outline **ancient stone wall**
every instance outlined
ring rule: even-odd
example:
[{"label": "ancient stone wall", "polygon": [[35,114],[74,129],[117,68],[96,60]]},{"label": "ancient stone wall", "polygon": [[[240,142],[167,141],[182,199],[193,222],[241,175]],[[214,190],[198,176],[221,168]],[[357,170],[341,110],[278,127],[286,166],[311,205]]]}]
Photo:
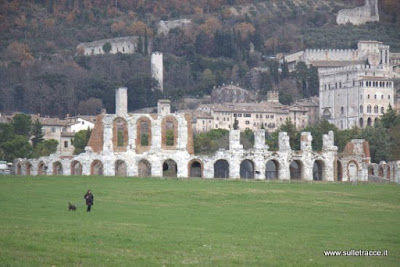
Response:
[{"label": "ancient stone wall", "polygon": [[357,7],[352,9],[346,9],[340,10],[337,16],[337,24],[345,24],[350,23],[356,25],[364,24],[365,23],[375,21],[379,21],[379,19],[378,0],[365,0],[365,5],[361,7]]},{"label": "ancient stone wall", "polygon": [[[15,170],[16,174],[33,175],[83,175],[176,177],[199,177],[207,179],[220,178],[265,180],[266,179],[292,180],[353,181],[366,181],[368,177],[368,167],[370,163],[369,148],[368,143],[363,140],[353,140],[346,148],[345,153],[338,155],[333,132],[323,135],[323,146],[322,151],[312,151],[312,144],[313,138],[309,132],[302,132],[300,150],[295,151],[290,147],[289,136],[284,132],[279,133],[279,151],[270,151],[265,142],[265,130],[256,130],[255,135],[255,142],[253,148],[245,150],[240,142],[240,130],[233,130],[229,132],[229,150],[221,149],[210,155],[195,155],[193,149],[193,140],[190,115],[181,113],[169,113],[168,101],[161,101],[164,108],[157,114],[103,114],[98,116],[89,144],[84,153],[68,158],[61,158],[55,154],[37,159],[18,159],[15,163]],[[140,140],[142,134],[140,128],[143,122],[147,123],[148,142],[144,146]],[[167,145],[166,131],[167,127],[170,120],[174,136],[173,145]],[[383,174],[390,176],[392,180],[398,180],[399,163]],[[122,143],[118,143],[118,132],[115,128],[121,125],[120,138]]]}]

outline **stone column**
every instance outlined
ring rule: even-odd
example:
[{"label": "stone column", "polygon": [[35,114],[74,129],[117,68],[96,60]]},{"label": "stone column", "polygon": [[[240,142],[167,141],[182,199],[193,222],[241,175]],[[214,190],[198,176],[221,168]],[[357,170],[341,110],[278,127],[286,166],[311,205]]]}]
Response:
[{"label": "stone column", "polygon": [[289,168],[290,164],[289,159],[291,155],[292,151],[290,147],[290,143],[289,141],[290,139],[286,132],[279,132],[279,137],[278,141],[279,147],[278,155],[279,163],[279,179],[282,180],[290,180],[290,170]]},{"label": "stone column", "polygon": [[[336,173],[335,166],[335,161],[337,157],[337,152],[338,148],[334,144],[334,135],[333,131],[329,131],[329,133],[323,135],[323,140],[322,153],[324,157],[326,160],[325,161],[324,176],[326,181],[333,181],[335,180],[334,173]],[[344,173],[345,170],[342,170],[342,173]],[[343,174],[342,175],[343,178]]]},{"label": "stone column", "polygon": [[313,180],[313,163],[311,155],[312,155],[312,136],[310,132],[302,132],[301,134],[300,145],[302,153],[303,159],[302,164],[303,162],[302,178],[305,180]]}]

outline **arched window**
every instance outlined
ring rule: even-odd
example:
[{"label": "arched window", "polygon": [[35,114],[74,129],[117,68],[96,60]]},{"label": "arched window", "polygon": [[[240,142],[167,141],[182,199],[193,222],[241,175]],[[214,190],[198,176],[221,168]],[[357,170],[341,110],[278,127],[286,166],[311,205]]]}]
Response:
[{"label": "arched window", "polygon": [[128,129],[126,121],[122,118],[116,118],[113,123],[113,142],[114,150],[117,151],[126,151],[126,148],[128,144]]},{"label": "arched window", "polygon": [[370,95],[368,94],[367,98],[370,99]]},{"label": "arched window", "polygon": [[162,122],[162,147],[165,149],[170,149],[176,147],[177,143],[178,128],[178,124],[177,120],[173,117],[171,116],[167,116],[169,117],[164,118]]},{"label": "arched window", "polygon": [[341,114],[342,116],[344,113],[344,107],[342,107],[340,108]]},{"label": "arched window", "polygon": [[358,112],[363,113],[363,107],[364,106],[360,105],[360,111]]},{"label": "arched window", "polygon": [[146,117],[143,117],[138,120],[136,124],[137,126],[136,148],[136,152],[138,153],[142,153],[149,150],[151,146],[152,136],[151,127],[151,123],[150,119]]},{"label": "arched window", "polygon": [[381,112],[383,115],[385,111],[384,107],[381,107]]},{"label": "arched window", "polygon": [[378,106],[374,106],[374,112],[376,115],[379,111],[379,107]]},{"label": "arched window", "polygon": [[367,113],[371,113],[371,105],[368,105],[367,108]]}]

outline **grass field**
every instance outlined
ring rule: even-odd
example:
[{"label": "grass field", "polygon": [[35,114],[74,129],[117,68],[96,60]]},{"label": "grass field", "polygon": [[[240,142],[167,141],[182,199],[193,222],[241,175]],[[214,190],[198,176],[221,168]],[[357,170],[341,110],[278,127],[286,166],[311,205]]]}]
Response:
[{"label": "grass field", "polygon": [[[327,265],[360,266],[398,266],[400,259],[400,186],[392,184],[293,183],[285,182],[201,180],[118,178],[106,177],[26,177],[0,176],[0,266],[175,266],[190,265],[213,266],[304,266]],[[375,250],[388,250],[389,255],[385,257],[323,257],[323,250],[348,250],[352,249]],[[91,214],[85,211],[83,196],[89,188],[94,193],[94,204]],[[70,201],[78,205],[77,212],[69,212],[66,205]]]}]

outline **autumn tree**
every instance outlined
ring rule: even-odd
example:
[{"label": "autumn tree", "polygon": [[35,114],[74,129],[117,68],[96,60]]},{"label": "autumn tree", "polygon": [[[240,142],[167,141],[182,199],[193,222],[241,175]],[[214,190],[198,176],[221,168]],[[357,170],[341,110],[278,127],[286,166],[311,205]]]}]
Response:
[{"label": "autumn tree", "polygon": [[22,63],[33,60],[33,57],[28,46],[28,45],[14,41],[8,45],[6,53],[8,59],[11,61],[22,64]]}]

